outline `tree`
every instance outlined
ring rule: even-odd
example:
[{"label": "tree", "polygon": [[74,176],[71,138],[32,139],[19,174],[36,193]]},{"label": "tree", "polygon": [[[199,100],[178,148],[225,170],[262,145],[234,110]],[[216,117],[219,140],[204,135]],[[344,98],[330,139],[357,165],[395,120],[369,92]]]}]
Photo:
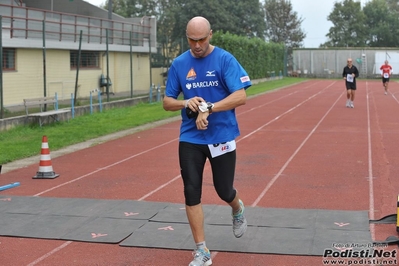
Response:
[{"label": "tree", "polygon": [[[145,16],[155,16],[157,20],[157,46],[162,50],[161,54],[152,55],[152,64],[157,65],[168,65],[167,58],[168,50],[170,46],[168,44],[168,36],[170,36],[170,29],[174,27],[175,13],[173,12],[173,3],[177,1],[161,0],[112,0],[112,12],[127,18],[132,17],[137,17],[142,18]],[[102,8],[108,9],[108,4],[111,0],[107,0]]]},{"label": "tree", "polygon": [[288,48],[301,47],[306,35],[301,28],[302,18],[298,18],[297,12],[293,11],[292,5],[290,0],[266,0],[264,7],[266,15],[266,24],[267,26],[266,35],[269,41],[279,43],[284,43]]},{"label": "tree", "polygon": [[399,0],[386,0],[387,3],[391,11],[396,11],[398,14],[399,10]]},{"label": "tree", "polygon": [[[159,0],[112,0],[112,12],[127,18],[132,17],[141,17],[146,15],[149,16],[156,15],[156,9],[158,1]],[[104,5],[104,9],[108,9],[108,2],[111,0],[107,0]]]},{"label": "tree", "polygon": [[176,26],[174,30],[173,37],[179,39],[179,37],[185,37],[185,28],[187,23],[192,17],[199,16],[204,16],[210,21],[213,31],[222,31],[242,36],[263,38],[265,30],[264,19],[260,4],[258,0],[209,0],[197,1],[175,0],[180,8],[175,10],[175,16],[178,17]]},{"label": "tree", "polygon": [[157,43],[161,46],[163,55],[165,59],[164,66],[169,66],[170,62],[169,55],[175,55],[181,52],[181,37],[175,40],[172,36],[175,28],[179,23],[179,17],[175,15],[180,9],[180,7],[176,1],[164,0],[159,0],[157,8],[158,13],[157,18]]},{"label": "tree", "polygon": [[366,17],[365,22],[368,29],[367,42],[369,46],[374,47],[396,47],[399,42],[399,23],[398,12],[399,10],[398,1],[372,0],[366,4],[363,10]]},{"label": "tree", "polygon": [[[125,17],[141,17],[145,15],[149,16],[153,15],[157,17],[157,41],[164,53],[176,55],[188,49],[185,33],[186,24],[193,16],[204,16],[210,21],[213,31],[227,32],[241,36],[254,37],[258,37],[264,40],[265,32],[264,13],[259,0],[209,0],[197,1],[175,0],[113,0],[113,12]],[[105,9],[108,4],[108,0],[105,4]]]},{"label": "tree", "polygon": [[364,14],[361,9],[361,3],[353,0],[345,0],[342,2],[335,2],[333,10],[330,14],[327,19],[333,23],[333,25],[329,30],[329,32],[326,36],[330,39],[325,43],[320,46],[345,47],[362,47],[367,45],[366,39],[367,36],[365,24],[364,24],[366,19]]},{"label": "tree", "polygon": [[230,0],[227,7],[228,15],[233,18],[231,22],[233,23],[228,30],[223,27],[220,28],[220,30],[229,32],[236,35],[242,36],[253,37],[257,37],[264,40],[265,38],[266,28],[264,12],[262,5],[258,0]]}]

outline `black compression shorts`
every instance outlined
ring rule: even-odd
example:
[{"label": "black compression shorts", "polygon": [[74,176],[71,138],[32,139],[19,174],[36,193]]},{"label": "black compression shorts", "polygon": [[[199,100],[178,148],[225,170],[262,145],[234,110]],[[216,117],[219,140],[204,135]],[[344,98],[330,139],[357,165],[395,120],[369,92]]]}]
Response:
[{"label": "black compression shorts", "polygon": [[356,90],[356,83],[352,82],[346,82],[346,89],[349,90]]},{"label": "black compression shorts", "polygon": [[208,159],[211,165],[213,180],[213,184],[218,195],[221,199],[228,203],[232,202],[236,195],[236,191],[233,186],[234,181],[236,158],[236,150],[231,151],[219,156],[212,158],[208,145],[195,144],[184,142],[179,142],[179,160],[184,187],[185,202],[187,206],[194,206],[200,204],[201,202],[203,175],[206,159]]}]

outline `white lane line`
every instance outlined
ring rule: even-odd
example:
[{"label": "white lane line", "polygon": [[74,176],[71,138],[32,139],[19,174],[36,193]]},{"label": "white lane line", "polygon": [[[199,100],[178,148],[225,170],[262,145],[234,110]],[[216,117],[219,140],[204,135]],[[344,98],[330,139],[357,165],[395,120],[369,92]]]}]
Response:
[{"label": "white lane line", "polygon": [[[63,186],[70,184],[86,177],[107,169],[114,166],[129,160],[138,156],[166,145],[178,140],[178,138],[174,139],[160,145],[156,146],[144,151],[121,160],[114,163],[98,169],[69,181],[58,185],[38,193],[32,196],[39,196],[56,189]],[[158,187],[154,193],[160,189]],[[271,103],[277,100],[272,100],[274,101],[268,102]],[[296,93],[298,91],[291,93],[292,94]],[[175,178],[171,180],[173,180],[177,179],[175,176]],[[253,110],[257,108],[254,108],[250,110]],[[284,96],[279,99],[286,97]],[[174,181],[170,181],[168,182],[172,182]],[[267,103],[268,104],[263,104],[265,105],[269,104]]]},{"label": "white lane line", "polygon": [[107,169],[127,161],[131,159],[141,155],[149,152],[176,141],[177,139],[178,138],[171,140],[160,145],[155,146],[151,148],[123,159],[96,170],[79,177],[64,183],[58,185],[43,191],[34,195],[35,196],[39,196],[43,194],[58,188],[77,181],[86,177]]},{"label": "white lane line", "polygon": [[179,175],[175,177],[169,181],[160,186],[154,190],[153,190],[145,195],[139,199],[138,200],[138,201],[142,201],[144,200],[155,193],[168,185],[177,180],[182,176],[180,175]]},{"label": "white lane line", "polygon": [[238,116],[251,112],[255,110],[271,104],[280,100],[288,97],[299,92],[299,90],[298,90],[285,95],[278,98],[265,103],[257,106],[253,107],[250,109],[243,111],[236,115]]},{"label": "white lane line", "polygon": [[253,131],[245,136],[243,136],[240,140],[247,138],[259,131],[273,122],[279,119],[283,116],[287,114],[295,109],[299,107],[313,98],[322,93],[327,89],[336,83],[337,82],[334,82],[322,90],[321,89],[318,93],[314,94],[302,102],[293,107],[276,117],[272,120]]},{"label": "white lane line", "polygon": [[[236,142],[238,143],[240,141],[250,136],[258,131],[262,128],[270,124],[280,118],[284,115],[292,111],[303,104],[311,99],[321,92],[321,90],[319,93],[315,94],[299,104],[292,108],[265,124],[261,127],[251,132],[242,138],[237,140]],[[160,186],[154,190],[148,193],[139,199],[137,200],[141,201],[147,198],[155,193],[173,182],[177,180],[182,176],[180,175],[177,176],[165,183]],[[259,107],[254,107],[256,108],[252,108],[251,111],[257,108]],[[266,105],[268,104],[264,104],[262,106]],[[296,92],[290,94],[290,95],[295,93]],[[327,88],[331,86],[331,85],[327,87]],[[282,97],[280,98],[285,98],[283,97]]]},{"label": "white lane line", "polygon": [[[370,108],[369,105],[369,91],[368,82],[366,81],[367,103],[367,114],[368,136],[368,170],[369,192],[369,215],[371,220],[375,220],[374,212],[375,214],[374,195],[374,191],[373,186],[374,188],[373,179],[372,158],[371,136]],[[372,239],[375,239],[375,225],[372,223],[370,223],[370,230]]]},{"label": "white lane line", "polygon": [[399,101],[394,94],[391,93],[392,97],[394,98],[397,103],[399,103]]},{"label": "white lane line", "polygon": [[[275,182],[295,155],[300,149],[306,141],[310,136],[310,135],[309,135],[287,162],[279,172],[279,174],[274,177],[267,185],[267,186],[251,206],[255,207],[261,199]],[[320,92],[310,97],[304,101],[292,108],[283,113],[267,123],[263,125],[257,129],[237,140],[237,143],[242,140],[243,140],[257,132],[266,126],[277,120],[283,116],[284,115],[290,112],[300,106],[314,97],[318,94],[322,92],[321,90]],[[324,118],[330,111],[337,102],[342,95],[343,94],[341,94],[330,109],[328,111],[322,119],[323,120]],[[211,258],[213,259],[217,256],[219,252],[217,251],[211,253]],[[312,134],[321,122],[321,121],[317,124],[316,128],[313,129],[311,133]],[[332,86],[335,82],[325,88],[326,89]],[[253,110],[259,108],[257,107],[250,109]],[[292,95],[293,93],[289,94]],[[266,105],[265,103],[263,106]]]},{"label": "white lane line", "polygon": [[[74,241],[67,241],[60,246],[54,249],[37,259],[31,263],[26,266],[33,266],[45,259],[49,257],[53,254],[64,248],[73,242]],[[158,191],[175,181],[180,178],[180,175],[177,176],[173,178],[173,179],[162,185],[156,189],[145,195],[139,199],[138,200],[138,201],[142,201],[153,194]]]},{"label": "white lane line", "polygon": [[72,243],[72,241],[67,241],[58,247],[54,249],[46,254],[37,259],[31,263],[30,263],[26,266],[33,266],[42,261],[50,256],[55,253]]},{"label": "white lane line", "polygon": [[344,91],[337,99],[316,125],[311,131],[308,135],[299,146],[296,150],[286,162],[276,175],[271,179],[264,189],[260,194],[257,199],[253,202],[251,206],[254,207],[258,204],[260,200],[264,197],[267,192],[277,180],[278,179],[289,164],[297,154],[319,126],[330,112],[344,93]]},{"label": "white lane line", "polygon": [[[165,145],[177,140],[175,139],[147,150],[129,157],[125,159],[102,168],[70,181],[59,185],[52,188],[44,191],[33,196],[38,196],[52,190],[65,185],[76,181],[100,171],[108,168],[130,159]],[[261,127],[250,133],[245,136],[237,141],[237,142],[248,137],[258,131],[262,128],[277,120],[279,118],[295,109],[311,99],[323,91],[319,91],[318,93],[310,97],[301,103],[290,109],[276,118],[270,121]],[[44,255],[28,265],[29,266],[33,266],[52,255],[54,253],[58,251],[72,243],[72,241],[67,241],[62,245]],[[169,181],[160,186],[159,187],[140,198],[139,201],[141,201],[147,198],[156,192],[160,190],[173,182],[177,180],[182,176],[178,175]],[[212,252],[212,259],[219,253],[217,252]],[[326,89],[333,85],[335,82],[325,88]]]},{"label": "white lane line", "polygon": [[278,101],[288,97],[299,92],[302,92],[311,87],[317,85],[317,83],[313,83],[303,89],[298,89],[288,94],[286,94],[278,98],[257,106],[252,108],[245,111],[240,112],[237,116],[243,115],[244,114],[255,110],[271,104]]}]

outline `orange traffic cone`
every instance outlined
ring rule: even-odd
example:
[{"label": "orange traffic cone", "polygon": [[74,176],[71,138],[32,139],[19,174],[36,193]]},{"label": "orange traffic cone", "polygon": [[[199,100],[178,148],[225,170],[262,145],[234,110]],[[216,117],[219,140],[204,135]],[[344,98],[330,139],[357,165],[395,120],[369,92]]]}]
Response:
[{"label": "orange traffic cone", "polygon": [[59,175],[54,172],[52,167],[50,154],[49,147],[47,139],[47,136],[43,136],[42,140],[41,155],[40,159],[39,170],[36,175],[32,178],[39,179],[52,179],[58,177]]}]

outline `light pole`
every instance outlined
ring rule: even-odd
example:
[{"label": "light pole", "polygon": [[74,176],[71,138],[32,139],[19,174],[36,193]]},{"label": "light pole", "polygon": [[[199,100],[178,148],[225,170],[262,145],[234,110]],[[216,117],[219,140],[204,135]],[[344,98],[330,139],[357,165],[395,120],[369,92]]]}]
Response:
[{"label": "light pole", "polygon": [[113,4],[112,0],[108,0],[108,19],[111,20],[112,20],[112,14]]},{"label": "light pole", "polygon": [[153,16],[143,16],[141,19],[140,25],[141,23],[142,27],[144,23],[144,19],[146,19],[146,17],[149,21],[149,32],[148,36],[149,54],[149,65],[150,83],[150,88],[152,88],[152,75],[151,58],[151,25],[151,19],[156,18]]}]

